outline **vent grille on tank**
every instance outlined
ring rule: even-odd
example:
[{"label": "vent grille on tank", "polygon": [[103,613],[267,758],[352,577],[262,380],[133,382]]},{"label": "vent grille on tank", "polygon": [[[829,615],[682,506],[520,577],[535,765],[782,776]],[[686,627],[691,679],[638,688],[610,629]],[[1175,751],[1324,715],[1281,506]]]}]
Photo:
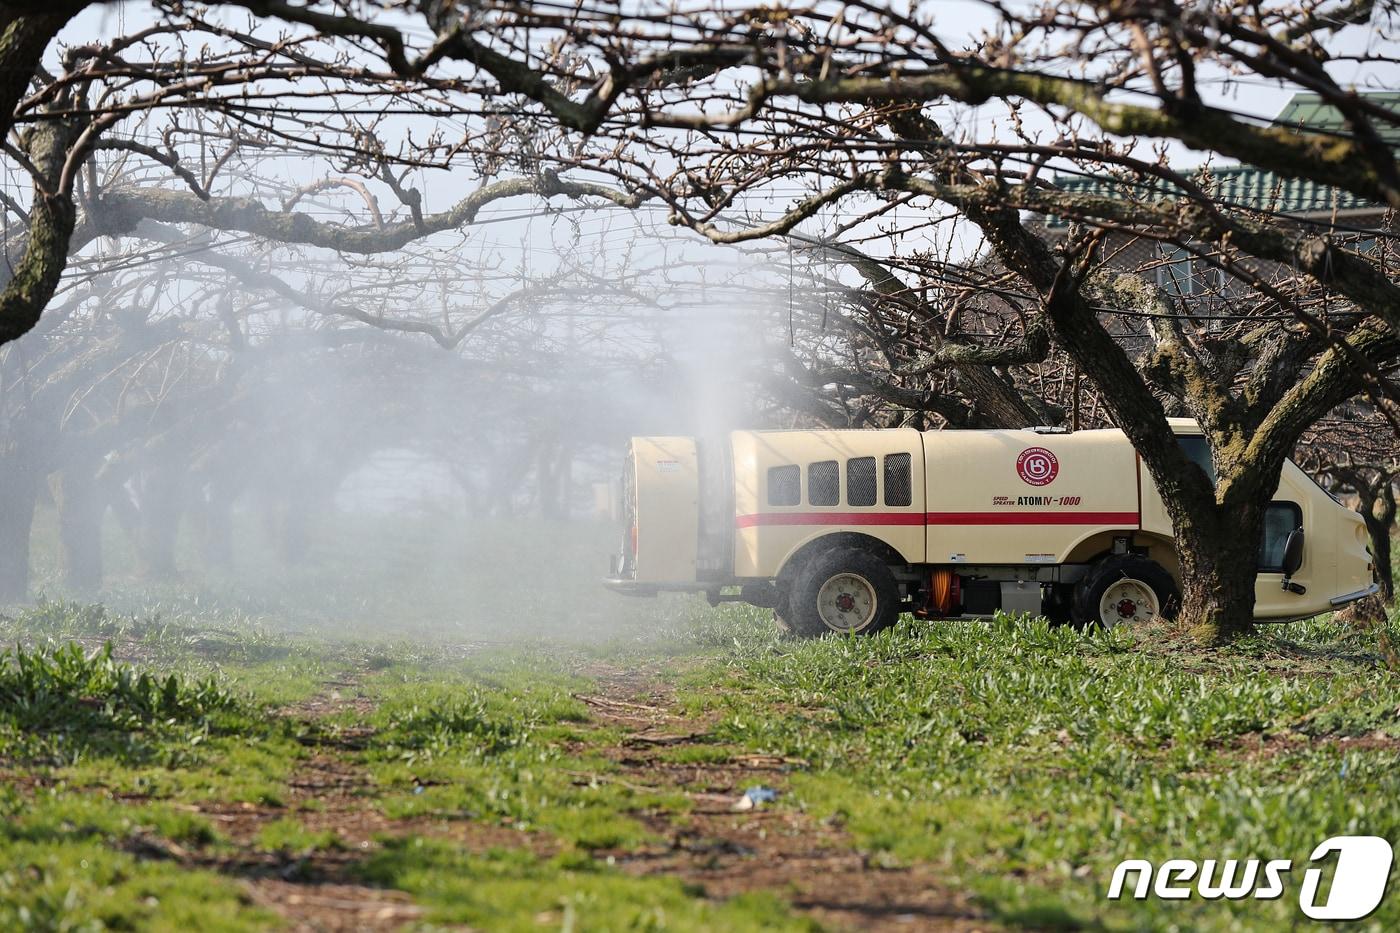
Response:
[{"label": "vent grille on tank", "polygon": [[822,461],[811,463],[808,468],[808,503],[813,506],[834,506],[839,503],[840,495],[839,466],[837,461]]},{"label": "vent grille on tank", "polygon": [[884,505],[892,507],[904,507],[912,504],[911,456],[907,453],[887,455],[884,459]]},{"label": "vent grille on tank", "polygon": [[876,459],[872,457],[852,458],[847,461],[847,504],[856,507],[875,506],[877,501],[877,480]]},{"label": "vent grille on tank", "polygon": [[770,506],[794,506],[800,504],[800,468],[794,464],[769,468],[767,483],[767,501]]}]

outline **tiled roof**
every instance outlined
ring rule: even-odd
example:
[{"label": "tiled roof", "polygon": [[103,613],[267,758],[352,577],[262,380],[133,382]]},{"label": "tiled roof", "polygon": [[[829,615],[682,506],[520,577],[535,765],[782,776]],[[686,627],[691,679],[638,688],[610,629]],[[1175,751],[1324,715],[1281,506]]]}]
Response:
[{"label": "tiled roof", "polygon": [[[1349,128],[1335,107],[1324,103],[1319,95],[1311,93],[1297,93],[1273,121],[1274,125],[1321,133],[1349,134]],[[1378,105],[1400,113],[1400,92],[1367,92],[1363,95],[1368,103]],[[1400,127],[1380,121],[1373,121],[1376,130],[1383,139],[1393,143],[1400,143]]]},{"label": "tiled roof", "polygon": [[[1298,214],[1371,209],[1381,212],[1381,206],[1348,192],[1309,180],[1282,177],[1276,173],[1242,165],[1177,169],[1221,202],[1241,208]],[[1135,180],[1108,176],[1056,176],[1052,183],[1068,192],[1153,201],[1179,197],[1184,194],[1179,188],[1158,179]],[[1345,124],[1336,109],[1322,103],[1318,95],[1297,93],[1274,121],[1275,125],[1296,127],[1299,131],[1345,132]],[[1400,93],[1383,92],[1366,95],[1370,101],[1400,112]],[[1382,136],[1400,144],[1400,128],[1381,127]],[[1062,227],[1068,223],[1064,218],[1048,217],[1047,226]]]},{"label": "tiled roof", "polygon": [[[1364,209],[1383,210],[1379,205],[1346,191],[1309,180],[1283,177],[1276,173],[1245,166],[1200,168],[1187,177],[1223,203],[1242,208],[1297,214]],[[1159,179],[1137,181],[1101,176],[1056,176],[1052,183],[1066,192],[1152,201],[1181,197],[1185,194],[1177,187]],[[1061,217],[1048,218],[1048,226],[1063,226],[1068,222]]]}]

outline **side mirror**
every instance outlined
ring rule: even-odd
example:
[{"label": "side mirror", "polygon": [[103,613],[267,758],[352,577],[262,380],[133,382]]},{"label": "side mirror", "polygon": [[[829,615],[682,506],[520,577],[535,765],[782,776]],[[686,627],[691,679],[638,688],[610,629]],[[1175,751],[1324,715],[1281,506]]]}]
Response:
[{"label": "side mirror", "polygon": [[1298,595],[1305,595],[1306,587],[1291,581],[1291,577],[1300,568],[1303,559],[1304,541],[1304,530],[1300,527],[1290,533],[1285,543],[1282,561],[1283,574],[1282,589]]},{"label": "side mirror", "polygon": [[1302,563],[1304,547],[1304,530],[1300,527],[1290,533],[1285,543],[1282,559],[1282,567],[1285,577],[1290,577],[1298,571]]}]

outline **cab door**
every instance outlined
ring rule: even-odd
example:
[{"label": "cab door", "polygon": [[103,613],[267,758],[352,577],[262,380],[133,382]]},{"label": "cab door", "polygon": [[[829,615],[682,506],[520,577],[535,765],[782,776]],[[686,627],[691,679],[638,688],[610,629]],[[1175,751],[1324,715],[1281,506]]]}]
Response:
[{"label": "cab door", "polygon": [[[1326,547],[1317,527],[1320,516],[1314,514],[1316,500],[1312,493],[1312,481],[1293,462],[1285,462],[1278,488],[1265,514],[1263,533],[1258,551],[1258,557],[1254,614],[1256,618],[1291,618],[1314,613],[1326,607],[1323,591],[1335,575],[1335,548]],[[1297,528],[1303,528],[1305,539],[1301,567],[1290,579],[1307,590],[1305,595],[1283,589],[1284,576],[1282,566],[1283,551],[1288,535]]]},{"label": "cab door", "polygon": [[[1257,569],[1254,616],[1260,619],[1284,619],[1301,617],[1325,610],[1328,602],[1320,597],[1335,575],[1335,549],[1323,546],[1323,536],[1317,534],[1320,517],[1314,513],[1320,492],[1314,492],[1315,485],[1293,462],[1287,461],[1282,471],[1279,485],[1265,515],[1264,532],[1256,553]],[[1302,595],[1283,589],[1282,555],[1288,534],[1300,527],[1304,529],[1305,541],[1302,564],[1292,581],[1306,588],[1308,593]],[[1149,478],[1143,473],[1143,530],[1172,534],[1170,520]],[[1178,442],[1184,451],[1214,482],[1215,476],[1206,439],[1197,434],[1178,434]]]},{"label": "cab door", "polygon": [[[1304,520],[1301,504],[1288,498],[1278,498],[1288,494],[1282,486],[1266,510],[1263,533],[1258,552],[1255,603],[1255,617],[1267,617],[1286,614],[1287,604],[1298,602],[1298,596],[1283,589],[1283,553],[1288,536],[1296,529],[1304,528],[1305,540],[1309,523]],[[1292,581],[1306,587],[1312,577],[1308,549],[1305,545],[1302,565]]]}]

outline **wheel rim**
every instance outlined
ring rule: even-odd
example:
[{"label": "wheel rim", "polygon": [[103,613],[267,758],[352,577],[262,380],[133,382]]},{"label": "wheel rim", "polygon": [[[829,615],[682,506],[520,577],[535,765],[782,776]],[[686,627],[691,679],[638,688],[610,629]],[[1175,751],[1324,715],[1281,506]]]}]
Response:
[{"label": "wheel rim", "polygon": [[1160,606],[1156,594],[1147,583],[1133,578],[1124,578],[1114,582],[1105,591],[1100,601],[1099,617],[1103,624],[1110,627],[1117,625],[1147,622],[1157,617],[1160,612]]},{"label": "wheel rim", "polygon": [[817,611],[825,626],[832,631],[846,633],[860,631],[870,625],[876,616],[877,598],[873,585],[863,577],[850,573],[840,573],[829,578],[821,587],[817,596]]}]

